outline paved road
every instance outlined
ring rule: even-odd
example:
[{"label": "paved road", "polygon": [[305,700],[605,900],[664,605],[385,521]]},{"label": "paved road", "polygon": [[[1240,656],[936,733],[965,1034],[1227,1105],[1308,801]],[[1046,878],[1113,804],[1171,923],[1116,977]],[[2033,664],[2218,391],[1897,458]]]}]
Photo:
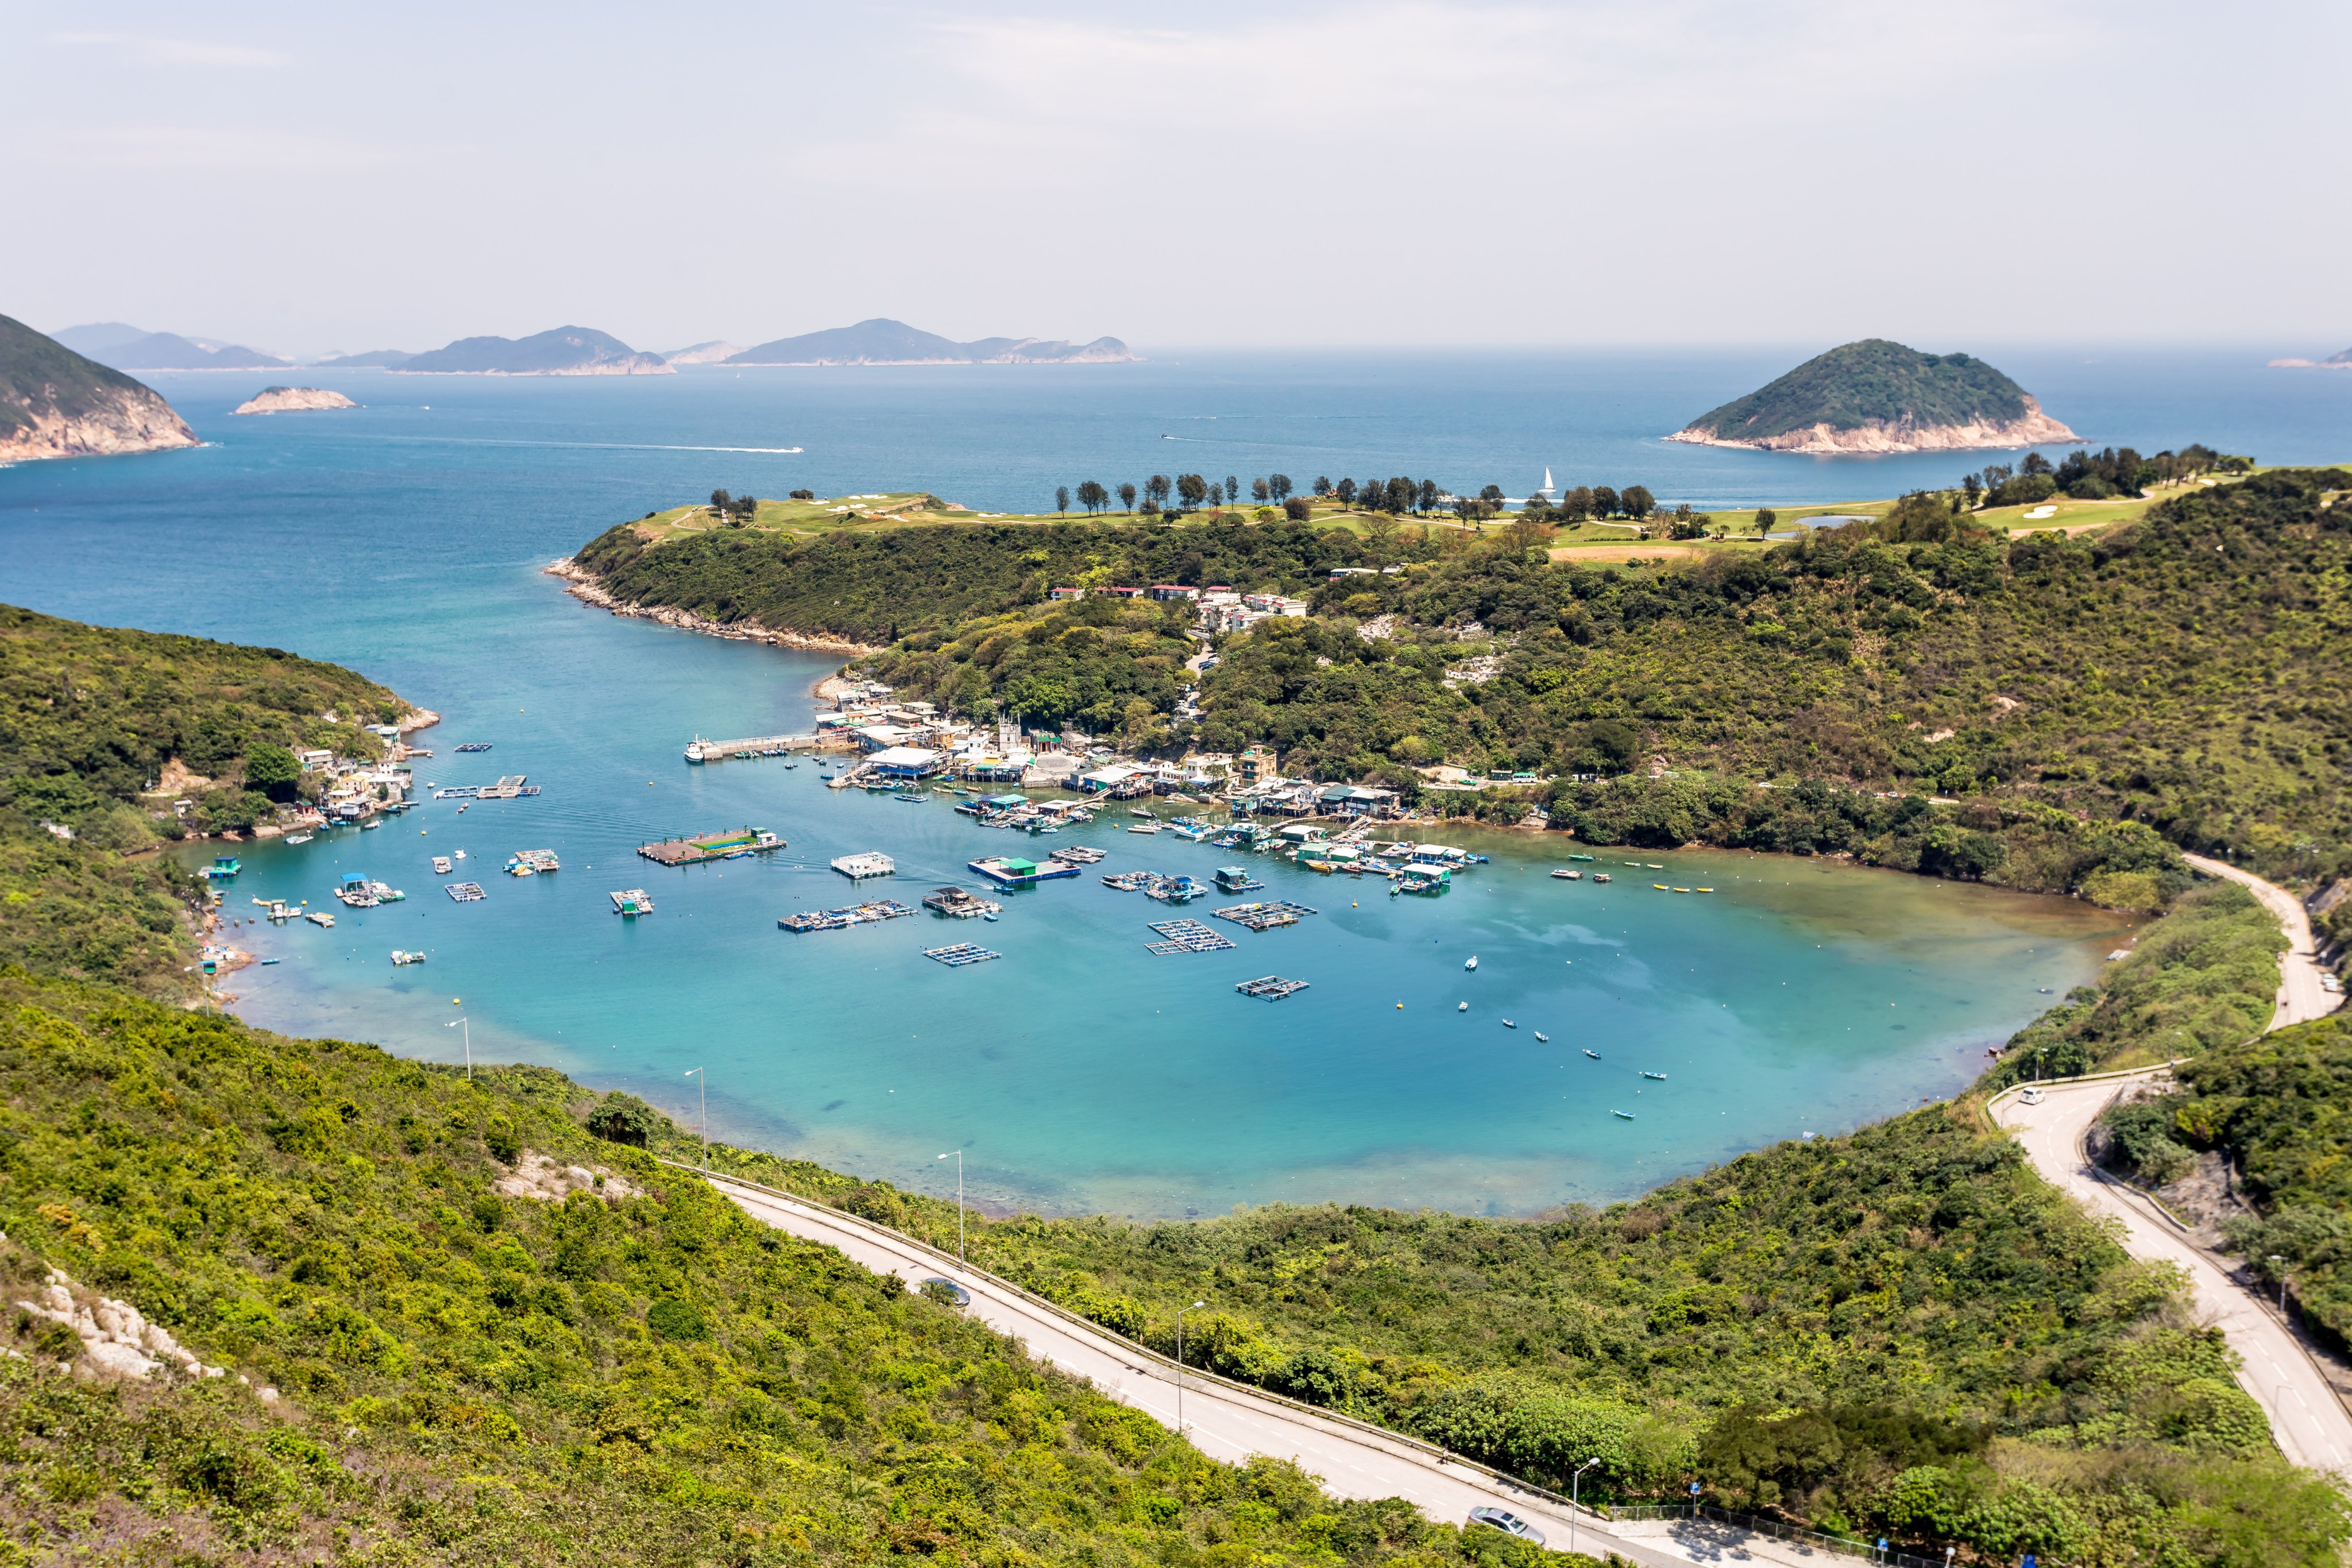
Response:
[{"label": "paved road", "polygon": [[2272,1030],[2326,1016],[2343,1004],[2345,996],[2323,990],[2312,929],[2304,905],[2292,893],[2229,864],[2193,855],[2185,857],[2198,870],[2245,885],[2277,917],[2291,943],[2290,951],[2281,957],[2282,981]]},{"label": "paved road", "polygon": [[[1322,1479],[1326,1490],[1351,1499],[1404,1498],[1434,1520],[1462,1522],[1473,1506],[1499,1505],[1535,1523],[1554,1549],[1568,1550],[1572,1531],[1568,1510],[1394,1435],[1327,1417],[1192,1373],[1181,1389],[1182,1430],[1206,1456],[1232,1463],[1260,1454],[1294,1460]],[[958,1271],[952,1258],[854,1215],[717,1176],[713,1184],[755,1217],[807,1239],[831,1246],[866,1268],[909,1280],[941,1275],[958,1279],[971,1294],[971,1316],[1024,1342],[1030,1354],[1092,1382],[1099,1390],[1176,1428],[1178,1394],[1173,1364],[1053,1310],[978,1270]],[[1654,1568],[1721,1561],[1723,1549],[1696,1543],[1684,1550],[1663,1541],[1633,1542],[1606,1532],[1581,1514],[1574,1527],[1576,1549],[1599,1556],[1612,1551]]]},{"label": "paved road", "polygon": [[[2239,1383],[2266,1411],[2280,1448],[2294,1462],[2352,1479],[2352,1416],[2287,1328],[2151,1206],[2095,1173],[2082,1152],[2082,1135],[2102,1109],[2131,1080],[2114,1079],[2044,1088],[2043,1103],[2029,1107],[2011,1097],[1996,1107],[1996,1119],[2014,1131],[2040,1173],[2077,1199],[2093,1215],[2122,1221],[2124,1246],[2137,1258],[2174,1262],[2185,1269],[2200,1318],[2220,1327],[2242,1360]],[[2134,1078],[2158,1077],[2168,1069],[2155,1068]]]}]

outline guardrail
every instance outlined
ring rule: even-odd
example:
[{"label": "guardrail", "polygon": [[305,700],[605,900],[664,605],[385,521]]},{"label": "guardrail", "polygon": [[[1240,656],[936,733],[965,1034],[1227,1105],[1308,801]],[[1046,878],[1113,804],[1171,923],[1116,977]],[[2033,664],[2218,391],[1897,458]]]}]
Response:
[{"label": "guardrail", "polygon": [[1626,1521],[1668,1520],[1708,1521],[1755,1533],[1856,1557],[1869,1563],[1895,1568],[1948,1568],[1948,1560],[1918,1557],[1892,1548],[1883,1552],[1864,1542],[1809,1530],[1705,1504],[1641,1505],[1611,1509],[1609,1518]]},{"label": "guardrail", "polygon": [[1413,1436],[1176,1361],[1141,1343],[1070,1310],[967,1260],[961,1262],[924,1240],[814,1199],[748,1179],[654,1155],[656,1162],[720,1184],[740,1186],[805,1208],[818,1210],[826,1223],[867,1234],[877,1240],[910,1248],[947,1268],[982,1278],[992,1287],[1083,1331],[1109,1340],[1145,1364],[1136,1369],[1161,1374],[1163,1381],[1185,1380],[1187,1386],[1205,1385],[1279,1405],[1307,1417],[1345,1428],[1431,1459],[1433,1463],[1484,1476],[1503,1490],[1529,1496],[1596,1524],[1606,1524],[1608,1516],[1596,1509]]},{"label": "guardrail", "polygon": [[2030,1089],[2059,1089],[2084,1083],[2125,1079],[2169,1071],[2190,1058],[2171,1058],[2160,1064],[2042,1080],[2021,1081],[2003,1088],[1979,1103],[1979,1110],[1989,1130],[1997,1133],[2005,1131],[1992,1118],[1993,1107],[2009,1097]]}]

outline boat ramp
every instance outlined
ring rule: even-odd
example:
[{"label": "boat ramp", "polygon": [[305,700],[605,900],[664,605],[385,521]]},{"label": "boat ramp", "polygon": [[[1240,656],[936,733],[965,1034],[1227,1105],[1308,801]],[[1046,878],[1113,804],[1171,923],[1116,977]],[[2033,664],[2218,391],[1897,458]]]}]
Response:
[{"label": "boat ramp", "polygon": [[914,907],[894,900],[878,900],[823,911],[811,911],[778,918],[780,929],[799,932],[837,930],[862,923],[874,923],[916,914]]},{"label": "boat ramp", "polygon": [[636,853],[663,866],[689,866],[786,848],[786,840],[774,833],[747,826],[737,830],[724,830],[640,846]]}]

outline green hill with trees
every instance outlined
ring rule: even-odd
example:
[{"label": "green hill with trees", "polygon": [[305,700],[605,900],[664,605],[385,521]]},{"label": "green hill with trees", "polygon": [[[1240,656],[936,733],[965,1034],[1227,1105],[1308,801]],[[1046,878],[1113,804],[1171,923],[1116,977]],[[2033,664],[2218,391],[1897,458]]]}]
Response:
[{"label": "green hill with trees", "polygon": [[76,353],[19,321],[0,315],[0,461],[133,452],[197,445],[197,437],[161,395],[131,377]]}]

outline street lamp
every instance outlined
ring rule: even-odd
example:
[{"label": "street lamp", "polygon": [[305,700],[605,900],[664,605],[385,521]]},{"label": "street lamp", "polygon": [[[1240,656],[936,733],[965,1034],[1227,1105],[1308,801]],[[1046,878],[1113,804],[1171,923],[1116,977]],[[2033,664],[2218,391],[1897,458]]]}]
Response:
[{"label": "street lamp", "polygon": [[958,1265],[960,1269],[966,1268],[965,1250],[965,1228],[963,1186],[963,1151],[960,1149],[936,1156],[937,1160],[945,1160],[952,1155],[957,1161],[958,1173],[957,1203],[959,1225]]},{"label": "street lamp", "polygon": [[1177,1395],[1177,1428],[1181,1436],[1185,1428],[1181,1411],[1183,1388],[1182,1373],[1184,1367],[1182,1320],[1186,1312],[1202,1308],[1206,1303],[1202,1300],[1196,1300],[1188,1307],[1178,1310],[1176,1315],[1178,1356]]},{"label": "street lamp", "polygon": [[445,1026],[460,1026],[464,1032],[467,1077],[469,1082],[471,1079],[469,1019],[464,1016],[457,1020],[449,1021]]},{"label": "street lamp", "polygon": [[1571,1478],[1571,1503],[1570,1554],[1574,1555],[1576,1549],[1576,1535],[1578,1525],[1577,1510],[1580,1506],[1579,1500],[1579,1489],[1582,1473],[1601,1462],[1597,1456],[1589,1459],[1573,1472]]},{"label": "street lamp", "polygon": [[2284,1318],[2285,1312],[2284,1300],[2286,1283],[2286,1273],[2282,1266],[2285,1260],[2282,1255],[2269,1255],[2266,1259],[2273,1268],[2278,1276],[2279,1285],[2279,1310]]},{"label": "street lamp", "polygon": [[699,1068],[687,1070],[682,1076],[698,1076],[699,1108],[698,1134],[701,1146],[701,1167],[707,1176],[708,1171],[707,1106],[707,1069]]}]

